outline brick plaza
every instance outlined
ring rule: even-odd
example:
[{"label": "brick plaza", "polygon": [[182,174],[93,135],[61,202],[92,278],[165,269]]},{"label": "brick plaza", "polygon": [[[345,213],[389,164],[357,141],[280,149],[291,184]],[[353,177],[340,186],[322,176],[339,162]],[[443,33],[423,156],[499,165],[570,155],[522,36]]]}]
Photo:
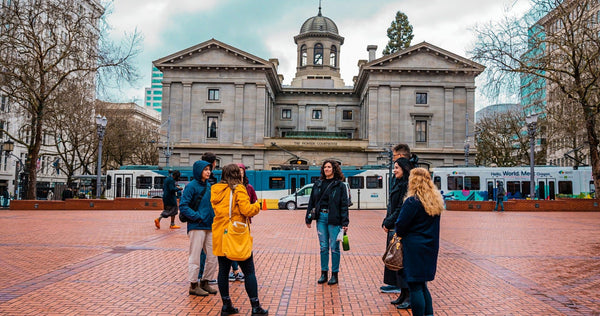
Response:
[{"label": "brick plaza", "polygon": [[[161,211],[17,211],[1,210],[0,218],[0,315],[218,315],[221,305],[219,296],[194,297],[188,296],[187,267],[188,239],[183,225],[181,230],[155,229],[152,221]],[[447,211],[442,216],[441,247],[436,280],[428,284],[433,298],[435,315],[600,315],[600,212],[467,212]],[[389,303],[397,294],[380,294],[383,268],[380,258],[384,249],[385,235],[380,226],[384,211],[351,211],[349,233],[351,250],[342,254],[339,285],[316,285],[319,274],[319,251],[315,228],[307,229],[303,222],[304,211],[268,210],[253,219],[254,253],[261,301],[272,315],[410,315],[410,311],[399,311]],[[231,296],[241,315],[249,315],[251,310],[242,282],[230,282]],[[168,220],[162,220],[163,227],[168,227]]]}]

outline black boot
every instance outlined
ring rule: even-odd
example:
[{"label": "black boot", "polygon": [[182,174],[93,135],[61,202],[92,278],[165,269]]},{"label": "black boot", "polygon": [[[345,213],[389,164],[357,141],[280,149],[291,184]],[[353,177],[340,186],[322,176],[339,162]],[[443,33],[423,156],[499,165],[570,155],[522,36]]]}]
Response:
[{"label": "black boot", "polygon": [[327,284],[329,285],[333,285],[338,283],[338,272],[332,272],[332,275]]},{"label": "black boot", "polygon": [[406,295],[404,291],[402,291],[398,298],[392,301],[391,300],[391,304],[396,305],[398,305],[404,302],[405,298]]},{"label": "black boot", "polygon": [[268,315],[268,310],[263,309],[260,305],[259,299],[257,298],[250,298],[252,309],[252,315]]},{"label": "black boot", "polygon": [[326,282],[327,282],[328,278],[328,271],[322,271],[322,273],[319,279],[318,280],[318,284],[322,284]]},{"label": "black boot", "polygon": [[239,310],[232,305],[231,298],[228,296],[224,297],[222,297],[223,306],[221,312],[221,316],[226,316],[236,314],[240,313],[239,312]]}]

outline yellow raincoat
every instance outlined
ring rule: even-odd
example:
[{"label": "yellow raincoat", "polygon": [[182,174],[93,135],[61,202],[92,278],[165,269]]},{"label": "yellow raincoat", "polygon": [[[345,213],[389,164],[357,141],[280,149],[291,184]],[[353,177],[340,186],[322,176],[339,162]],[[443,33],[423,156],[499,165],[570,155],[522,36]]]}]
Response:
[{"label": "yellow raincoat", "polygon": [[[227,184],[221,183],[217,183],[211,187],[211,203],[213,207],[215,215],[212,226],[213,246],[213,254],[216,256],[225,256],[222,250],[222,236],[229,220],[229,208],[230,188]],[[251,204],[248,194],[244,185],[237,185],[234,190],[233,194],[232,221],[246,222],[247,217],[252,217],[258,214],[260,210],[260,206],[258,202]]]}]

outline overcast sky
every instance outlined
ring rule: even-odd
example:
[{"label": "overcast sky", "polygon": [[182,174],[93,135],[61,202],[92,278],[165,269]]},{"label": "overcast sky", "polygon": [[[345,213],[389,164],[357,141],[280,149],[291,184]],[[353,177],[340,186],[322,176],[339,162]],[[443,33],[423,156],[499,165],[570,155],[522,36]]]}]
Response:
[{"label": "overcast sky", "polygon": [[[111,35],[116,38],[137,28],[144,37],[142,52],[137,63],[142,79],[131,88],[126,88],[115,94],[115,101],[136,101],[141,104],[144,96],[144,88],[150,86],[151,65],[153,61],[213,38],[267,60],[271,58],[279,58],[279,72],[284,75],[284,84],[289,84],[295,74],[296,46],[292,38],[298,34],[303,22],[318,13],[319,0],[116,0],[108,20],[113,27]],[[357,60],[368,58],[367,45],[373,44],[378,46],[377,57],[381,57],[381,53],[388,40],[386,31],[398,11],[404,12],[412,25],[414,37],[412,45],[425,41],[467,58],[474,41],[472,29],[476,24],[486,23],[504,16],[506,12],[523,12],[529,5],[528,0],[427,0],[322,0],[322,14],[336,22],[339,34],[346,39],[340,49],[340,66],[342,78],[346,85],[352,85],[352,77],[358,74]],[[490,103],[479,96],[475,103],[478,109]]]}]

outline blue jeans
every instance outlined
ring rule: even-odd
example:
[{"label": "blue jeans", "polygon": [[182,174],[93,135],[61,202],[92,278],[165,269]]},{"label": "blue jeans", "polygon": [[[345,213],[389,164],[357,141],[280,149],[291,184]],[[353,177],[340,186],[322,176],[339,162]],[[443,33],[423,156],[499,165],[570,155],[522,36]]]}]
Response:
[{"label": "blue jeans", "polygon": [[341,226],[333,225],[328,225],[328,213],[320,212],[317,224],[317,229],[320,247],[320,251],[321,271],[329,271],[328,267],[329,263],[329,252],[331,248],[332,263],[331,268],[331,272],[339,272],[340,256],[340,242],[336,241],[338,235],[341,229]]},{"label": "blue jeans", "polygon": [[200,267],[199,272],[198,279],[202,279],[202,277],[204,270],[206,259],[206,255],[204,251],[204,250],[201,251],[200,262]]},{"label": "blue jeans", "polygon": [[497,198],[496,205],[494,211],[497,211],[498,210],[498,206],[500,206],[502,212],[504,211],[504,207],[503,202],[504,198]]}]

